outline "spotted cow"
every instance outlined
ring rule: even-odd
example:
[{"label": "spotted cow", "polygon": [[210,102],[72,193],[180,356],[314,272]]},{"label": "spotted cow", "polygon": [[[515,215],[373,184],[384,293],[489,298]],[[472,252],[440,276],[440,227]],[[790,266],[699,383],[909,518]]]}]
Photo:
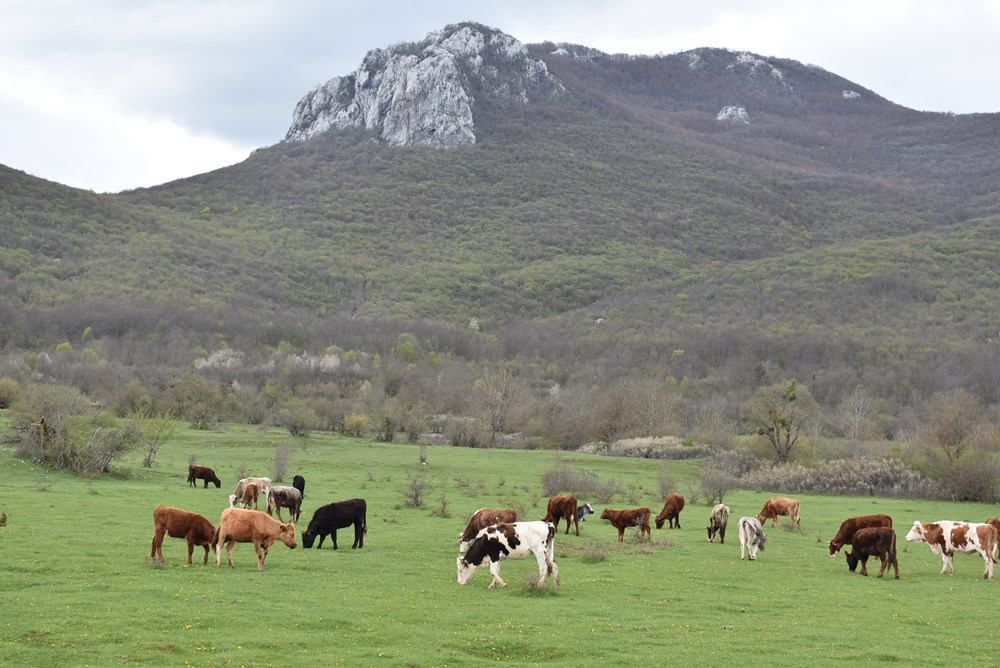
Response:
[{"label": "spotted cow", "polygon": [[708,541],[713,543],[716,533],[720,538],[720,544],[724,544],[724,540],[730,512],[729,507],[721,503],[713,507],[710,516],[710,522],[707,528]]},{"label": "spotted cow", "polygon": [[994,576],[994,558],[998,540],[997,529],[988,523],[972,523],[957,521],[942,520],[937,522],[923,523],[916,520],[905,538],[910,542],[926,542],[934,553],[942,556],[943,566],[941,572],[954,575],[953,557],[955,552],[971,553],[976,552],[981,555],[985,563],[984,579],[992,580]]},{"label": "spotted cow", "polygon": [[557,565],[554,559],[554,537],[556,532],[553,524],[545,521],[503,523],[489,526],[481,530],[473,540],[465,554],[457,556],[457,583],[463,585],[469,582],[478,567],[488,563],[492,577],[490,588],[507,586],[507,582],[500,577],[500,564],[503,559],[524,559],[533,554],[538,562],[540,584],[545,581],[547,576],[552,576],[556,588],[560,585]]}]

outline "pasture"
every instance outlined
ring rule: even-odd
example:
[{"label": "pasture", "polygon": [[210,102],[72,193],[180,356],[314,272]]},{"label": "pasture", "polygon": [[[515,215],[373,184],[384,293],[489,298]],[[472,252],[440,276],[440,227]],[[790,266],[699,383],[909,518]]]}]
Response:
[{"label": "pasture", "polygon": [[[217,524],[242,466],[249,475],[270,475],[276,444],[293,441],[286,433],[232,425],[220,433],[179,430],[149,470],[137,451],[115,466],[115,473],[91,480],[45,470],[0,449],[0,509],[8,518],[0,533],[0,663],[5,665],[468,666],[496,663],[555,666],[730,665],[754,663],[777,666],[889,663],[923,666],[991,663],[1000,653],[1000,626],[995,621],[1000,582],[982,581],[983,563],[978,556],[956,555],[956,576],[939,575],[941,560],[925,545],[902,540],[913,520],[962,519],[980,522],[1000,509],[986,505],[880,498],[796,496],[802,501],[802,531],[764,526],[770,540],[757,562],[740,562],[736,523],[741,515],[754,515],[773,491],[741,491],[725,497],[733,512],[725,546],[706,542],[709,506],[688,503],[681,515],[682,529],[654,529],[652,542],[637,542],[633,528],[619,545],[615,529],[593,515],[581,524],[581,536],[557,534],[555,553],[563,586],[557,590],[532,588],[527,577],[538,574],[534,560],[503,562],[501,572],[509,588],[488,591],[489,569],[481,569],[466,587],[456,584],[457,537],[468,514],[479,507],[523,504],[530,520],[545,514],[541,474],[557,463],[621,483],[624,492],[607,505],[588,498],[597,510],[647,505],[655,515],[661,508],[657,485],[661,462],[566,453],[429,447],[422,466],[418,447],[319,434],[295,442],[286,483],[298,472],[307,480],[300,535],[318,505],[355,497],[367,499],[369,530],[363,550],[350,550],[351,529],[338,532],[339,551],[272,546],[263,573],[258,573],[252,544],[237,545],[234,569],[200,565],[201,548],[188,568],[184,540],[164,540],[165,567],[149,563],[153,507],[162,503],[198,512]],[[892,514],[898,539],[901,580],[849,574],[843,555],[829,559],[826,545],[845,517],[878,512]],[[186,471],[190,454],[221,477],[222,489],[187,486]],[[698,462],[669,462],[670,474],[685,494]],[[425,486],[423,508],[407,507],[403,495],[417,481]]]}]

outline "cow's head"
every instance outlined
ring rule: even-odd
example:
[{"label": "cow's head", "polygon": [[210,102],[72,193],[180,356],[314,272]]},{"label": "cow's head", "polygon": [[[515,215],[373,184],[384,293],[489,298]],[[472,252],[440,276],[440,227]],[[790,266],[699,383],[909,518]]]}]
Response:
[{"label": "cow's head", "polygon": [[843,546],[843,544],[835,542],[834,540],[831,540],[828,545],[829,549],[829,555],[832,559],[836,554]]},{"label": "cow's head", "polygon": [[859,557],[852,552],[845,552],[845,557],[851,573],[855,572],[859,561]]},{"label": "cow's head", "polygon": [[457,559],[457,582],[461,585],[467,584],[474,574],[478,566],[470,563],[460,555]]},{"label": "cow's head", "polygon": [[316,538],[316,534],[310,528],[301,534],[303,545],[303,547],[307,549],[311,549]]},{"label": "cow's head", "polygon": [[657,529],[661,529],[664,524],[666,520],[666,518],[665,517],[657,516],[655,520],[655,524]]},{"label": "cow's head", "polygon": [[757,544],[760,551],[765,551],[765,544],[768,539],[767,535],[762,531],[760,531],[757,538]]},{"label": "cow's head", "polygon": [[221,480],[215,475],[214,474],[211,481],[215,484],[215,485],[217,489],[222,487],[221,486]]},{"label": "cow's head", "polygon": [[290,523],[286,524],[280,524],[279,527],[278,539],[290,548],[295,549],[297,546],[294,523]]},{"label": "cow's head", "polygon": [[718,532],[720,527],[714,525],[706,527],[709,542],[713,541],[714,537],[716,536]]},{"label": "cow's head", "polygon": [[926,538],[924,532],[924,526],[920,521],[915,521],[912,527],[906,535],[905,540],[909,542],[926,542]]},{"label": "cow's head", "polygon": [[235,494],[231,494],[230,496],[229,494],[229,507],[231,508],[235,507],[237,498]]},{"label": "cow's head", "polygon": [[594,510],[589,502],[582,505],[579,509],[578,513],[580,521],[586,521],[586,515],[590,514],[594,514]]},{"label": "cow's head", "polygon": [[612,519],[611,508],[607,508],[602,511],[602,512],[600,516],[600,519],[605,520],[610,520]]}]

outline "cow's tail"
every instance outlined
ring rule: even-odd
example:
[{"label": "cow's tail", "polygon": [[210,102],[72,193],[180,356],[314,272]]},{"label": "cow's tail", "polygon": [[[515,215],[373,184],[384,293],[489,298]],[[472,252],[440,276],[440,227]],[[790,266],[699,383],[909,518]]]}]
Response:
[{"label": "cow's tail", "polygon": [[[897,551],[896,538],[895,531],[890,529],[891,540],[887,557],[888,560],[884,566],[895,563],[897,558]],[[898,572],[897,575],[898,578]]]},{"label": "cow's tail", "polygon": [[548,533],[546,541],[547,571],[549,575],[553,575],[554,553],[554,546],[555,528],[550,522],[548,525]]},{"label": "cow's tail", "polygon": [[363,519],[363,533],[366,537],[368,533],[367,521],[366,517],[364,518]]}]

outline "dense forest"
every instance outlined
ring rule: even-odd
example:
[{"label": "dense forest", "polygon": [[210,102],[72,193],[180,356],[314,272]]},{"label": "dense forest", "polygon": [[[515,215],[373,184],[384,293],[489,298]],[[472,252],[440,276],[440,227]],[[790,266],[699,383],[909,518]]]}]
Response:
[{"label": "dense forest", "polygon": [[[912,465],[943,476],[949,466],[979,467],[996,455],[1000,395],[1000,173],[1000,114],[960,116],[909,111],[821,69],[779,59],[785,82],[731,71],[720,49],[649,58],[562,55],[546,44],[531,47],[566,87],[562,96],[533,105],[482,104],[477,109],[478,143],[450,150],[381,145],[359,129],[261,148],[238,165],[148,189],[102,195],[75,190],[0,166],[0,400],[11,405],[39,383],[66,384],[117,416],[156,410],[207,426],[223,421],[284,424],[294,433],[331,428],[418,440],[431,433],[457,444],[571,448],[631,438],[673,436],[730,450],[745,435],[759,454],[783,461],[861,454],[905,456]],[[759,416],[799,407],[785,454]],[[737,102],[748,109],[749,124],[716,120],[718,109]]]}]

